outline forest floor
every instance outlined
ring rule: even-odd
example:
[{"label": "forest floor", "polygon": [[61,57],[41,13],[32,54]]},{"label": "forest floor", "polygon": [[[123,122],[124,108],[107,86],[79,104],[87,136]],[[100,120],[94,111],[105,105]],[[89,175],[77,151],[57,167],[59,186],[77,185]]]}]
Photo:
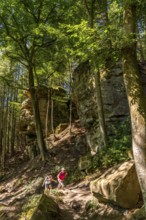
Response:
[{"label": "forest floor", "polygon": [[[26,202],[28,197],[37,194],[42,194],[44,190],[42,186],[43,181],[45,176],[51,173],[53,176],[53,178],[57,180],[57,174],[59,170],[62,166],[66,168],[68,173],[67,179],[72,178],[71,182],[66,181],[66,187],[64,191],[60,191],[61,197],[58,202],[61,213],[61,220],[83,220],[88,219],[86,211],[86,204],[92,200],[92,196],[89,185],[91,180],[95,179],[100,174],[98,173],[91,174],[86,177],[77,172],[79,158],[87,153],[88,149],[86,145],[85,136],[85,131],[80,125],[78,121],[72,125],[72,132],[70,136],[68,127],[64,129],[57,134],[55,138],[51,135],[47,140],[49,145],[48,150],[48,159],[44,162],[40,161],[40,157],[36,157],[35,159],[30,161],[24,154],[24,152],[17,152],[17,154],[6,162],[6,172],[4,176],[0,181],[0,220],[17,220],[19,216],[23,209],[23,206]],[[54,188],[52,196],[55,197],[56,189],[57,185],[54,185]],[[121,210],[121,215],[125,216],[126,210]],[[106,207],[102,207],[101,211]],[[123,218],[123,220],[127,218]]]},{"label": "forest floor", "polygon": [[[85,136],[85,131],[80,125],[78,121],[72,125],[72,131],[70,136],[68,127],[55,136],[50,136],[47,140],[49,144],[48,153],[48,159],[44,162],[41,161],[39,156],[33,160],[29,161],[24,153],[20,151],[12,158],[8,158],[6,162],[6,167],[4,176],[0,180],[0,210],[3,210],[3,212],[0,211],[0,220],[7,219],[16,220],[21,212],[22,211],[22,207],[25,203],[28,197],[34,194],[39,194],[43,193],[43,189],[42,184],[45,176],[51,173],[53,176],[53,178],[57,180],[57,174],[59,170],[62,166],[66,168],[68,172],[69,178],[73,174],[78,167],[78,161],[81,156],[86,154],[88,150],[86,145]],[[61,200],[59,204],[61,210],[62,217],[64,220],[79,219],[84,209],[86,202],[90,200],[92,195],[91,195],[89,187],[89,181],[83,177],[80,177],[81,181],[77,180],[75,176],[71,183],[67,184],[66,189],[62,193]]]}]

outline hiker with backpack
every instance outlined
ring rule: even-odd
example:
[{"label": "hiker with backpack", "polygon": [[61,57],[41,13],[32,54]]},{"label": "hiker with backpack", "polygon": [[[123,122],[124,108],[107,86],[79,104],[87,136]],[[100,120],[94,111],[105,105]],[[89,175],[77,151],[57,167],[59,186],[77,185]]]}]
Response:
[{"label": "hiker with backpack", "polygon": [[45,179],[42,185],[44,187],[45,185],[45,190],[48,190],[48,188],[51,194],[51,192],[53,187],[52,186],[52,182],[58,182],[52,178],[52,175],[48,175]]}]

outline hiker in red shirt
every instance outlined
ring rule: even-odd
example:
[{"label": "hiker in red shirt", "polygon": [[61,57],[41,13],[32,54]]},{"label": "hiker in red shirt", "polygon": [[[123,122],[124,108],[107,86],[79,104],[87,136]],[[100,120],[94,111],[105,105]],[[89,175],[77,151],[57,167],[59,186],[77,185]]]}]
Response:
[{"label": "hiker in red shirt", "polygon": [[63,189],[64,191],[64,183],[63,182],[65,178],[68,174],[65,170],[65,168],[62,168],[60,172],[59,172],[57,176],[58,180],[59,185],[58,183],[58,189]]}]

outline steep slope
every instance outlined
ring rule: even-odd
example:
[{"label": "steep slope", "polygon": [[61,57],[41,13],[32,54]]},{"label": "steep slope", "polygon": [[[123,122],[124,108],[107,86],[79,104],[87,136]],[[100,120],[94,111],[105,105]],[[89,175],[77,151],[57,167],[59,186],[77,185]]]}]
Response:
[{"label": "steep slope", "polygon": [[78,165],[78,161],[81,156],[87,153],[88,149],[87,148],[85,136],[85,131],[80,125],[78,121],[73,124],[72,129],[71,136],[69,133],[69,129],[68,127],[57,135],[56,134],[55,140],[52,135],[48,140],[51,146],[48,150],[48,159],[44,162],[40,161],[40,158],[38,157],[31,161],[27,161],[27,158],[24,157],[24,153],[20,152],[17,152],[16,158],[14,157],[7,160],[6,165],[6,170],[5,175],[1,178],[0,187],[0,219],[3,220],[9,219],[13,220],[18,219],[18,217],[22,211],[22,208],[29,196],[43,193],[42,183],[45,176],[51,173],[55,179],[61,166],[65,166],[69,174],[68,177],[68,182],[73,178],[73,174],[77,169]]},{"label": "steep slope", "polygon": [[122,220],[131,219],[127,217],[135,210],[127,210],[105,204],[100,204],[96,201],[92,201],[92,195],[89,188],[90,181],[98,177],[100,173],[91,174],[85,177],[82,174],[78,168],[78,163],[80,158],[88,153],[88,148],[86,143],[85,132],[86,132],[80,125],[79,121],[76,121],[72,126],[72,130],[71,135],[68,127],[61,131],[55,136],[50,136],[48,139],[49,144],[48,153],[48,159],[44,162],[41,161],[39,157],[37,157],[33,160],[29,161],[24,157],[24,153],[20,152],[17,152],[16,156],[8,160],[6,164],[6,172],[0,182],[0,220],[23,220],[25,219],[30,220],[26,217],[20,218],[22,213],[24,213],[28,208],[28,212],[30,207],[26,207],[26,205],[33,197],[37,197],[43,195],[44,191],[42,184],[45,176],[51,173],[57,181],[57,173],[63,165],[67,169],[68,175],[65,183],[66,187],[64,191],[61,190],[57,191],[57,184],[54,184],[54,188],[52,194],[50,195],[57,204],[59,208],[58,211],[58,215],[52,220],[112,220]]}]

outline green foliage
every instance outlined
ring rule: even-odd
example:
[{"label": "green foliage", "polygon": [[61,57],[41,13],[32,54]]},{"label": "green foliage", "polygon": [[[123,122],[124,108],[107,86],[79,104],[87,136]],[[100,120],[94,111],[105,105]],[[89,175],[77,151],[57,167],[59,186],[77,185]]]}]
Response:
[{"label": "green foliage", "polygon": [[66,184],[75,183],[83,179],[84,178],[82,174],[80,173],[82,172],[77,169],[74,170],[70,170],[69,174],[66,180]]},{"label": "green foliage", "polygon": [[88,22],[88,21],[82,19],[79,23],[75,25],[67,24],[61,26],[67,37],[67,41],[68,43],[65,48],[66,53],[72,56],[76,61],[81,62],[82,62],[90,58],[91,59],[95,60],[98,55],[98,62],[100,61],[104,62],[107,56],[108,58],[109,54],[109,44],[108,46],[109,36],[108,38],[109,33],[107,29],[102,29],[101,31],[101,27],[96,26],[95,28],[90,28]]},{"label": "green foliage", "polygon": [[65,66],[66,61],[64,48],[65,38],[64,34],[60,28],[59,29],[61,22],[65,23],[68,18],[69,10],[73,5],[73,0],[67,1],[64,0],[60,1],[57,0],[53,1],[47,0],[41,1],[35,0],[32,2],[31,0],[23,1],[15,0],[17,1],[9,0],[9,2],[1,0],[1,6],[0,17],[1,27],[1,39],[3,43],[3,54],[18,62],[22,64],[24,69],[26,68],[28,71],[28,66],[32,65],[33,69],[35,73],[35,83],[47,85],[48,80],[55,85],[55,83],[60,84],[63,80],[66,81]]},{"label": "green foliage", "polygon": [[92,163],[93,168],[106,168],[125,161],[129,159],[127,152],[128,149],[130,149],[132,144],[131,143],[130,124],[130,119],[126,120],[128,121],[123,122],[120,126],[118,125],[113,126],[113,129],[114,135],[110,137],[109,142],[107,149],[104,149],[99,152],[93,159],[93,165]]},{"label": "green foliage", "polygon": [[91,200],[87,202],[85,208],[87,212],[91,211],[89,212],[93,211],[98,208],[98,203],[96,201],[92,200]]},{"label": "green foliage", "polygon": [[41,195],[34,195],[30,197],[28,197],[27,202],[27,204],[26,202],[22,208],[23,211],[28,211],[30,208],[35,207],[38,205],[38,201],[41,197]]}]

